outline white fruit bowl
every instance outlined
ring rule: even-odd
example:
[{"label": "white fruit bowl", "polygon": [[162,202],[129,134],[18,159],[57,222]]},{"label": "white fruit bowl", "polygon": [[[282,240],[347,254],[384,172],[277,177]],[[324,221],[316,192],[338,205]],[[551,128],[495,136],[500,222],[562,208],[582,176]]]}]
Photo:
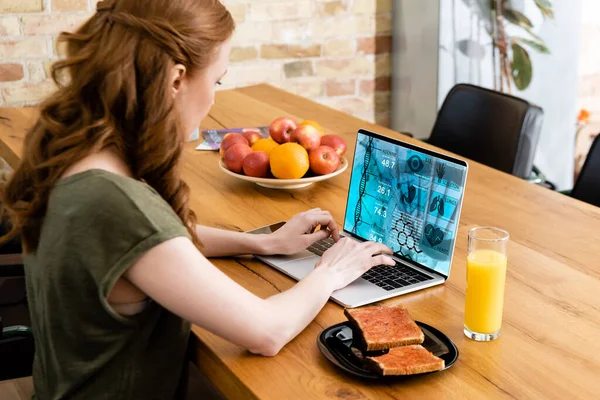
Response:
[{"label": "white fruit bowl", "polygon": [[334,177],[344,172],[348,166],[348,162],[346,158],[342,156],[340,166],[332,173],[325,175],[304,177],[299,179],[286,179],[264,178],[257,178],[235,173],[227,169],[224,164],[222,159],[219,160],[219,166],[226,174],[242,180],[253,182],[260,186],[273,189],[294,189],[303,188],[312,185],[313,183],[323,181]]}]

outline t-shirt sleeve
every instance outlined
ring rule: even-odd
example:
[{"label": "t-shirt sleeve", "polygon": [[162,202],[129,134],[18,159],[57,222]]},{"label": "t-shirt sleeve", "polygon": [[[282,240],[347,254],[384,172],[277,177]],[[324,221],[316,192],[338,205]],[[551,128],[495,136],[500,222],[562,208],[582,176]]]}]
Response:
[{"label": "t-shirt sleeve", "polygon": [[180,219],[170,206],[149,186],[136,182],[126,185],[104,178],[100,178],[93,186],[96,193],[80,193],[81,199],[74,198],[70,199],[88,209],[79,214],[89,216],[85,222],[74,224],[74,229],[80,232],[71,232],[77,241],[78,265],[84,265],[96,283],[100,300],[107,311],[118,320],[127,320],[115,313],[109,305],[107,298],[115,283],[138,258],[154,247],[164,242],[177,237],[190,237],[188,232]]}]

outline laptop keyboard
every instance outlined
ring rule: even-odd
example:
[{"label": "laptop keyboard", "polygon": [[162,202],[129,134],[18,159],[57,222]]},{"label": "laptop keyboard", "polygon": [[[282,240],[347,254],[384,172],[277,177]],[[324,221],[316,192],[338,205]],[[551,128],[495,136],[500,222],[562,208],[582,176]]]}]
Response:
[{"label": "laptop keyboard", "polygon": [[382,265],[373,268],[362,275],[362,278],[388,291],[434,279],[433,277],[424,274],[403,264],[398,263],[394,266]]},{"label": "laptop keyboard", "polygon": [[315,242],[315,243],[307,248],[307,250],[319,256],[322,256],[324,252],[335,244],[334,240],[330,237],[329,238]]},{"label": "laptop keyboard", "polygon": [[[382,265],[373,268],[362,275],[362,278],[388,291],[434,279],[433,277],[424,274],[403,264],[398,263],[394,266]],[[317,242],[306,249],[314,254],[320,256],[335,243],[331,237]]]}]

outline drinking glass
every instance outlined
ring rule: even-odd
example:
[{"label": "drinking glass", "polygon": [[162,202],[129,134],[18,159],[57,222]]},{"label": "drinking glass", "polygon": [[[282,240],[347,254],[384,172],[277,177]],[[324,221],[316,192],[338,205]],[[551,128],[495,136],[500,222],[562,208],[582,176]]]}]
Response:
[{"label": "drinking glass", "polygon": [[507,246],[510,234],[504,230],[493,227],[478,227],[470,230],[468,236],[467,279],[464,324],[464,332],[467,337],[477,341],[489,341],[499,338],[502,320],[507,262]]}]

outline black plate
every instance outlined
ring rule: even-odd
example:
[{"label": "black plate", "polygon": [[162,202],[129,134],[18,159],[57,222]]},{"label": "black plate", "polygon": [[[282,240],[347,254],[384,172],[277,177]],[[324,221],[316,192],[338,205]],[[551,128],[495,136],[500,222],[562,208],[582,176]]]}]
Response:
[{"label": "black plate", "polygon": [[[366,368],[362,359],[364,356],[363,352],[359,350],[360,344],[353,339],[353,331],[349,322],[344,322],[325,329],[319,336],[317,342],[319,349],[324,356],[335,365],[346,372],[359,377],[371,379],[402,378],[419,375],[429,374],[435,372],[431,372],[420,374],[408,375],[386,376],[380,375]],[[442,358],[445,362],[445,366],[444,370],[449,368],[455,363],[458,358],[459,352],[455,344],[444,334],[438,330],[422,322],[415,321],[424,333],[425,339],[421,345],[438,357]],[[376,356],[386,353],[387,351],[368,352],[368,356]]]}]

